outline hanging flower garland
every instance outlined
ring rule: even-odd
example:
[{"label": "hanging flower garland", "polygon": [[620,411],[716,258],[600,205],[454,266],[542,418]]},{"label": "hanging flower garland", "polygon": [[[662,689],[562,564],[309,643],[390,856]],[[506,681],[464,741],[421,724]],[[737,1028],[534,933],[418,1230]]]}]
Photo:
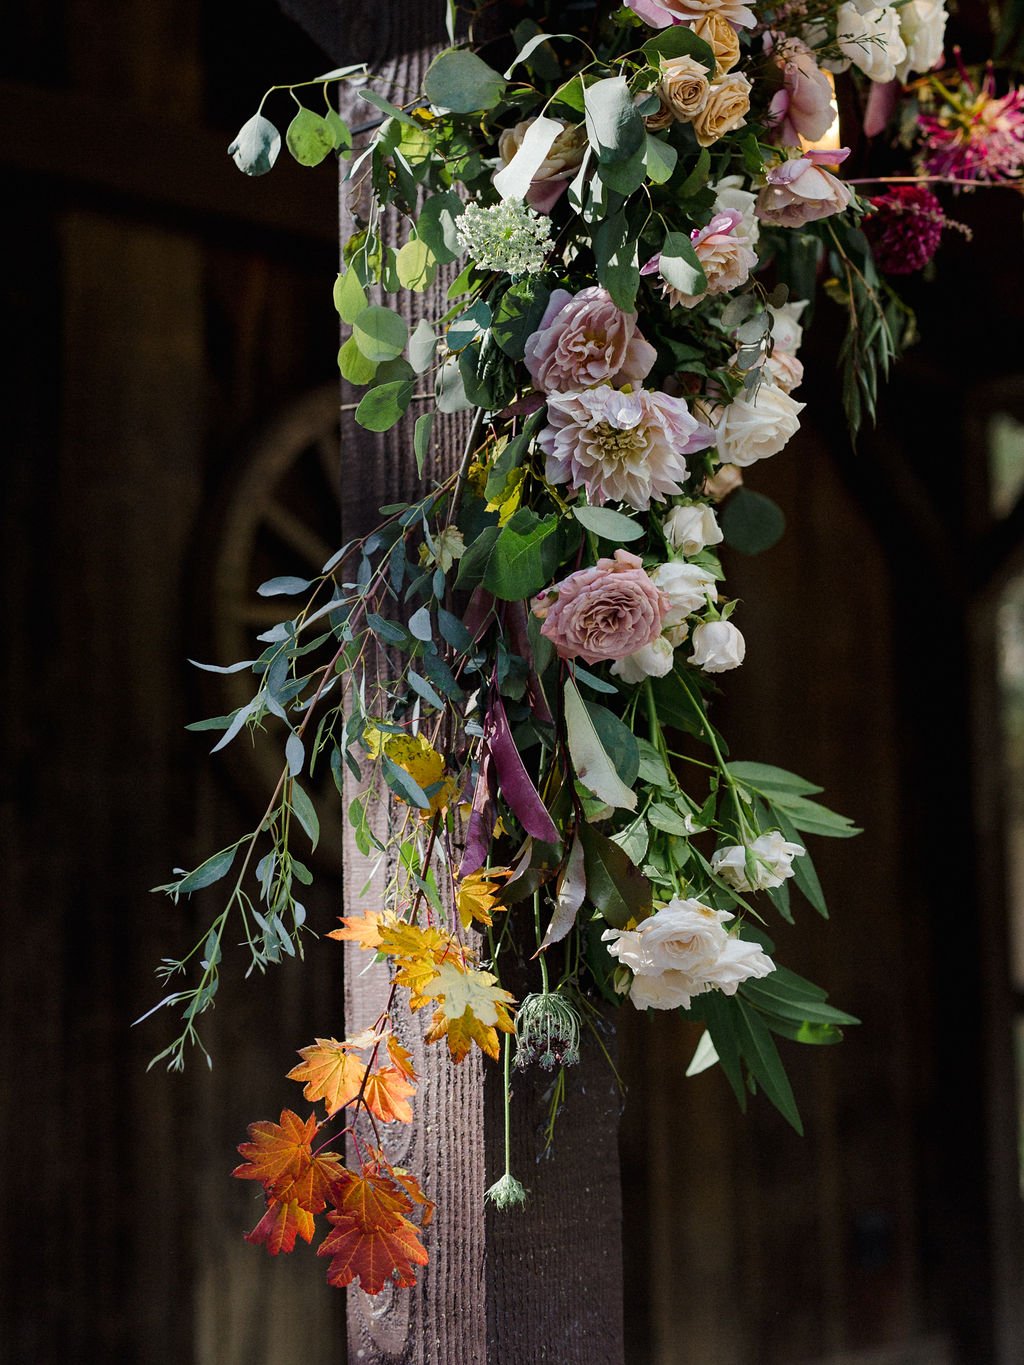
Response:
[{"label": "hanging flower garland", "polygon": [[[289,90],[300,107],[285,135],[290,153],[309,166],[337,152],[370,205],[345,249],[334,301],[348,332],[338,359],[347,382],[365,389],[354,420],[377,433],[418,412],[410,437],[426,492],[382,511],[378,529],[338,550],[315,580],[271,579],[260,594],[300,599],[299,608],[261,636],[262,654],[240,665],[257,679],[250,703],[200,727],[224,730],[216,749],[274,718],[285,740],[283,772],[258,828],[162,889],[175,899],[222,881],[232,887],[207,934],[161,974],[199,973],[160,1003],[183,1008],[184,1031],[158,1058],[179,1069],[216,994],[225,934],[242,928],[255,969],[302,952],[306,914],[297,896],[312,877],[297,849],[320,834],[305,775],[326,764],[347,793],[357,847],[387,871],[384,893],[328,936],[389,964],[392,993],[373,1027],[354,1037],[316,1039],[289,1073],[318,1112],[253,1124],[235,1175],[263,1183],[268,1207],[249,1239],[285,1253],[326,1213],[330,1284],[411,1285],[428,1256],[419,1234],[433,1210],[414,1175],[388,1163],[381,1127],[412,1121],[417,1078],[396,1027],[398,1001],[431,1017],[424,1036],[460,1063],[476,1048],[511,1065],[558,1071],[552,1123],[601,1001],[682,1011],[706,1027],[691,1071],[719,1062],[742,1105],[751,1080],[799,1131],[801,1123],[775,1040],[832,1043],[855,1018],[829,1005],[824,990],[782,967],[767,925],[773,914],[792,925],[791,888],[827,913],[807,842],[857,833],[802,777],[761,763],[733,761],[708,712],[719,676],[744,664],[745,646],[717,553],[724,540],[754,552],[778,539],[780,510],[742,487],[745,470],[781,452],[800,427],[801,342],[819,269],[852,320],[842,359],[846,413],[855,432],[912,319],[885,279],[926,265],[948,224],[930,181],[1019,182],[1024,162],[1020,93],[968,72],[926,74],[941,60],[945,15],[941,0],[750,7],[733,0],[638,0],[576,33],[547,34],[523,19],[504,73],[454,37],[427,72],[422,95],[395,107],[354,67]],[[842,180],[831,73],[854,67],[876,132],[916,104],[915,173],[868,199]],[[351,79],[380,118],[360,144],[330,105],[318,114],[302,100]],[[248,175],[271,169],[282,139],[260,108],[230,149]],[[447,269],[449,310],[410,329],[385,295],[427,289]],[[457,471],[437,459],[438,415],[468,414],[466,453]],[[507,1164],[488,1196],[504,1208],[528,1198]],[[502,981],[507,963],[528,960],[534,988],[518,1001]],[[385,214],[405,224],[398,250],[380,235]]]}]

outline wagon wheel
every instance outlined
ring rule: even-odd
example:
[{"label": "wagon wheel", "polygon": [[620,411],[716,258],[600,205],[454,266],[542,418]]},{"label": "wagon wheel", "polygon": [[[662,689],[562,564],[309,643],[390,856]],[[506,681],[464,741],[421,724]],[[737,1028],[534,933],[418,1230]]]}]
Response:
[{"label": "wagon wheel", "polygon": [[[340,543],[340,419],[338,386],[329,384],[292,402],[264,428],[248,448],[206,535],[210,557],[206,579],[212,658],[220,664],[255,657],[264,647],[255,636],[294,613],[293,599],[258,597],[258,584],[278,575],[315,576]],[[283,761],[282,723],[268,716],[265,734],[257,734],[253,743],[243,733],[224,752],[231,774],[244,800],[259,815],[278,779]],[[314,772],[302,780],[318,807],[323,830],[341,829],[341,801],[323,757]],[[213,703],[225,714],[252,699],[254,676],[247,671],[238,674],[204,675],[215,687]],[[341,844],[323,840],[312,856],[322,870],[340,871]]]}]

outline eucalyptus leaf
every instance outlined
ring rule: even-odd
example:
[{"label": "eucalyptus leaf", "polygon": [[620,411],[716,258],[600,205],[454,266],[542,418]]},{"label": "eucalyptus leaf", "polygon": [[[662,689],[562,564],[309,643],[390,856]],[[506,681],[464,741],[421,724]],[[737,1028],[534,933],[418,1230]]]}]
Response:
[{"label": "eucalyptus leaf", "polygon": [[532,182],[548,155],[555,140],[565,129],[561,121],[549,118],[542,114],[536,117],[530,125],[512,159],[495,174],[493,184],[503,200],[524,200]]},{"label": "eucalyptus leaf", "polygon": [[176,892],[189,894],[209,886],[223,878],[230,870],[234,861],[238,846],[233,846],[217,853],[189,873],[175,885]]},{"label": "eucalyptus leaf", "polygon": [[440,53],[428,69],[424,81],[424,94],[432,104],[456,113],[470,113],[493,108],[501,99],[506,89],[506,80],[472,51],[453,49]]},{"label": "eucalyptus leaf", "polygon": [[672,144],[662,138],[647,133],[645,146],[644,157],[647,178],[655,184],[664,184],[671,178],[678,160],[678,152]]},{"label": "eucalyptus leaf", "polygon": [[422,477],[426,459],[430,449],[431,436],[435,414],[431,411],[423,414],[417,418],[414,430],[414,451],[418,477]]},{"label": "eucalyptus leaf", "polygon": [[383,306],[371,305],[358,314],[353,323],[353,338],[362,354],[369,360],[377,362],[390,360],[400,355],[404,349],[409,335],[408,325],[399,314]]},{"label": "eucalyptus leaf", "polygon": [[310,840],[311,846],[314,850],[319,840],[320,826],[316,811],[309,797],[297,781],[292,780],[291,785],[290,800],[293,813]]},{"label": "eucalyptus leaf", "polygon": [[492,333],[494,340],[504,353],[512,359],[521,360],[525,353],[525,343],[532,334],[538,330],[550,298],[550,290],[540,277],[532,276],[512,283],[502,296],[495,312],[492,325]]},{"label": "eucalyptus leaf", "polygon": [[285,596],[295,596],[307,590],[311,585],[311,580],[289,575],[276,577],[261,583],[257,589],[257,593],[262,597]]},{"label": "eucalyptus leaf", "polygon": [[411,237],[397,252],[396,267],[399,280],[403,287],[414,292],[423,292],[431,286],[437,274],[438,263],[428,245],[418,237]]},{"label": "eucalyptus leaf", "polygon": [[261,114],[257,113],[245,123],[228,149],[228,153],[242,172],[251,176],[260,176],[271,170],[280,152],[281,140],[278,128]]},{"label": "eucalyptus leaf", "polygon": [[291,154],[300,164],[312,167],[320,164],[335,148],[334,134],[326,119],[308,108],[300,107],[289,125],[286,134],[286,143]]},{"label": "eucalyptus leaf", "polygon": [[645,534],[645,528],[629,516],[609,508],[584,505],[577,505],[572,508],[574,518],[586,529],[604,538],[618,542],[630,542],[640,538]]},{"label": "eucalyptus leaf", "polygon": [[436,356],[437,338],[431,325],[426,318],[421,318],[412,332],[409,343],[409,361],[416,374],[423,374],[433,365]]},{"label": "eucalyptus leaf", "polygon": [[672,287],[687,295],[701,295],[707,290],[707,278],[690,238],[684,234],[669,232],[666,237],[660,256],[659,272]]},{"label": "eucalyptus leaf", "polygon": [[375,386],[365,395],[357,406],[354,414],[356,422],[367,430],[378,432],[389,430],[403,417],[413,396],[414,386],[412,380],[401,380]]},{"label": "eucalyptus leaf", "polygon": [[357,316],[368,306],[367,296],[356,272],[351,267],[337,276],[333,292],[334,304],[342,320],[348,324],[352,324]]},{"label": "eucalyptus leaf", "polygon": [[602,79],[584,89],[586,127],[589,141],[601,163],[627,161],[643,147],[646,135],[643,120],[634,105],[632,93],[624,75]]},{"label": "eucalyptus leaf", "polygon": [[338,364],[341,375],[347,382],[360,387],[367,385],[375,378],[378,367],[376,362],[367,359],[360,350],[354,337],[349,337],[340,348],[338,356]]},{"label": "eucalyptus leaf", "polygon": [[727,544],[746,555],[756,555],[774,546],[782,538],[786,523],[782,509],[771,499],[760,493],[741,487],[726,501],[721,517],[721,528]]},{"label": "eucalyptus leaf", "polygon": [[305,748],[302,740],[297,734],[293,733],[289,737],[286,743],[285,753],[290,777],[296,777],[302,774],[305,762]]}]

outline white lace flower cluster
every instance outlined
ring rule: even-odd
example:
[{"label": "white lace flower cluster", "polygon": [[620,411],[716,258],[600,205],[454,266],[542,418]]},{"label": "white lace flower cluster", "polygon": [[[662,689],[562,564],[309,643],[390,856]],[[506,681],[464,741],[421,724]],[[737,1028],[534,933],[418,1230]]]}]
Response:
[{"label": "white lace flower cluster", "polygon": [[470,202],[455,223],[458,240],[477,266],[519,277],[536,272],[543,267],[551,244],[551,221],[519,200],[506,200],[489,207]]}]

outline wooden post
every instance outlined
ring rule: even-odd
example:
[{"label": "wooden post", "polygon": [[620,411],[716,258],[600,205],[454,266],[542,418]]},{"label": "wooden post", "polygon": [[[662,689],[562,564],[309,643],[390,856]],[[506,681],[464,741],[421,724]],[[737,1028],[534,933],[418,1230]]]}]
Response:
[{"label": "wooden post", "polygon": [[[358,1288],[349,1292],[350,1359],[423,1365],[528,1365],[547,1360],[564,1365],[621,1365],[623,1354],[621,1291],[621,1207],[617,1145],[620,1095],[603,1047],[614,1053],[613,1031],[603,1024],[602,1047],[588,1034],[582,1063],[567,1074],[567,1101],[550,1157],[540,1162],[550,1076],[544,1073],[516,1077],[513,1113],[514,1171],[531,1192],[525,1210],[502,1213],[485,1207],[484,1190],[504,1170],[501,1068],[475,1057],[454,1068],[445,1050],[422,1044],[422,1015],[402,1021],[420,1079],[413,1128],[393,1134],[389,1157],[416,1170],[439,1210],[426,1239],[431,1259],[414,1290],[394,1290],[371,1300]],[[406,0],[386,7],[346,0],[336,60],[365,61],[379,78],[374,88],[401,101],[419,89],[430,57],[445,42],[440,8]],[[345,540],[374,526],[378,506],[414,495],[418,483],[412,449],[412,426],[417,412],[385,435],[373,435],[356,426],[349,411],[343,414],[342,459]],[[346,1028],[355,1031],[374,1021],[388,993],[386,967],[370,969],[353,952],[346,971]],[[346,914],[379,905],[374,886],[362,896],[369,869],[350,838],[345,847],[344,897]],[[443,281],[425,295],[402,295],[397,305],[412,326],[423,315],[435,318],[446,310]],[[445,419],[438,445],[449,468],[459,458],[465,421]],[[330,33],[330,18],[319,5],[309,25],[322,36]],[[351,221],[343,187],[341,214],[343,239]],[[353,121],[365,122],[365,103],[353,102]],[[359,396],[344,391],[346,405]],[[289,11],[306,10],[291,0]]]}]

